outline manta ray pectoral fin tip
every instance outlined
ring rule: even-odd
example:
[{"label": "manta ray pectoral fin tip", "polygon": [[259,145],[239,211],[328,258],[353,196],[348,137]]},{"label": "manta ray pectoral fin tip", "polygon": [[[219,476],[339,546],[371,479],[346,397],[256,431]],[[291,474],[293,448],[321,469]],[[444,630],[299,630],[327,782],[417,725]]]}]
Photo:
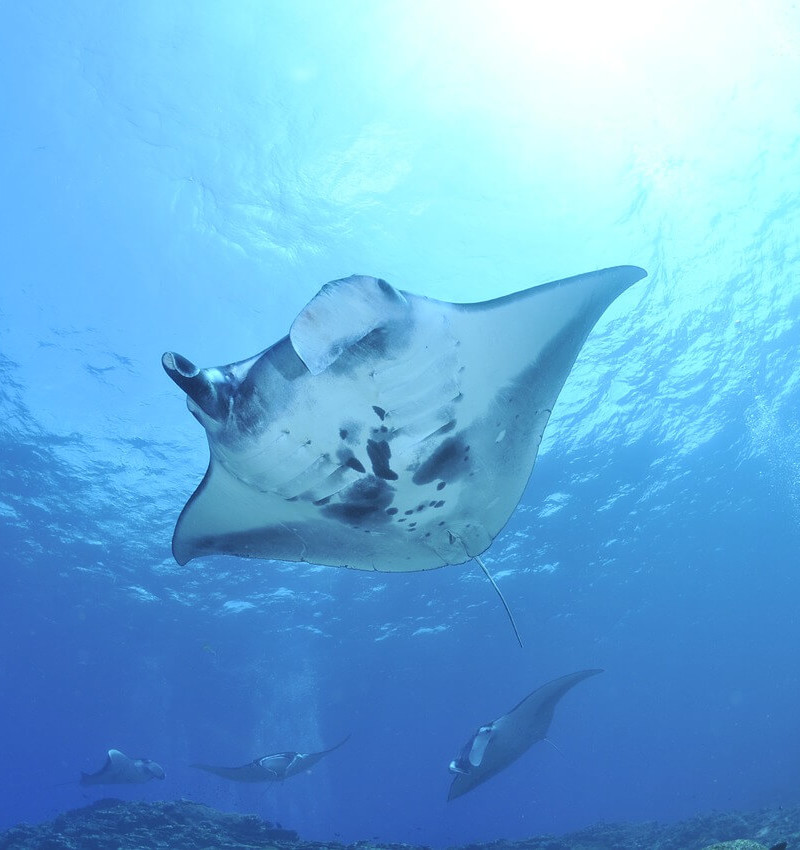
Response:
[{"label": "manta ray pectoral fin tip", "polygon": [[605,270],[605,274],[609,274],[613,276],[621,287],[621,291],[623,291],[644,278],[648,275],[647,271],[639,266],[631,265],[624,265]]},{"label": "manta ray pectoral fin tip", "polygon": [[631,266],[630,268],[633,273],[637,274],[636,281],[640,280],[648,276],[648,272],[644,268],[636,266]]},{"label": "manta ray pectoral fin tip", "polygon": [[193,555],[187,551],[187,547],[177,541],[177,532],[173,536],[171,548],[172,553],[175,560],[179,566],[184,566],[192,559]]}]

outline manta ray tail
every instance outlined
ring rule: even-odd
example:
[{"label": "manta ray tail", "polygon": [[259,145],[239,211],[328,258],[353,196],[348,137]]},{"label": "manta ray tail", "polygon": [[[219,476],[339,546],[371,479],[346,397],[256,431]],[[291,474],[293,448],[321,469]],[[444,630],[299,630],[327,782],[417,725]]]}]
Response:
[{"label": "manta ray tail", "polygon": [[555,742],[550,739],[544,736],[543,740],[551,746],[564,758],[564,754],[560,749],[555,743]]},{"label": "manta ray tail", "polygon": [[525,648],[512,613],[501,591],[482,560],[477,554],[474,558],[479,565],[500,599],[508,616],[516,637],[521,648]]},{"label": "manta ray tail", "polygon": [[345,737],[336,744],[323,752],[326,754],[330,753],[336,750],[342,746],[350,739],[351,735],[348,733]]}]

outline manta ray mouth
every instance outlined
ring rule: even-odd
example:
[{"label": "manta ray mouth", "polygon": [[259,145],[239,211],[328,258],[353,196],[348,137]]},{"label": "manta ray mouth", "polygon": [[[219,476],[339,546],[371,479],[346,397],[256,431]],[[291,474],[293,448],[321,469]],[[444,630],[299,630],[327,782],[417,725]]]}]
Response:
[{"label": "manta ray mouth", "polygon": [[[202,370],[189,360],[181,355],[173,352],[166,352],[162,357],[162,366],[169,377],[186,393],[188,398],[201,411],[216,422],[223,422],[228,411],[229,387],[218,370]],[[198,414],[197,410],[190,405],[190,409],[204,426],[208,425]]]},{"label": "manta ray mouth", "polygon": [[192,378],[196,377],[200,370],[195,364],[183,356],[173,352],[166,352],[162,358],[162,364],[168,375],[178,382],[175,374],[183,378]]}]

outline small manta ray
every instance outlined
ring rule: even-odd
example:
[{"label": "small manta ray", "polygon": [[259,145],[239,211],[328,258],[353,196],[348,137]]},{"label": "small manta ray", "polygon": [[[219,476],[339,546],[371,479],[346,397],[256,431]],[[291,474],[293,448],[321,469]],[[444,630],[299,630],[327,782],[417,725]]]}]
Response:
[{"label": "small manta ray", "polygon": [[602,669],[589,669],[564,676],[543,685],[520,702],[514,709],[491,723],[481,726],[463,748],[459,756],[450,763],[449,770],[455,774],[448,796],[448,801],[459,797],[504,769],[516,760],[535,743],[545,739],[557,704],[567,691],[582,680],[602,672]]},{"label": "small manta ray", "polygon": [[179,354],[168,352],[161,359],[166,373],[187,395],[188,408],[206,429],[210,452],[209,470],[177,520],[171,547],[178,564],[213,553],[384,571],[416,571],[463,563],[482,554],[505,525],[523,493],[556,399],[586,338],[611,301],[647,274],[639,267],[621,266],[556,281],[482,303],[460,304],[439,301],[395,289],[384,280],[358,275],[326,284],[296,317],[288,335],[254,357],[225,366],[201,369]]},{"label": "small manta ray", "polygon": [[239,782],[252,783],[271,781],[281,781],[302,772],[309,770],[325,756],[342,746],[349,739],[349,735],[329,749],[314,753],[284,752],[268,755],[241,766],[235,767],[216,766],[198,763],[189,766],[214,774],[223,778]]},{"label": "small manta ray", "polygon": [[95,773],[89,774],[82,772],[80,782],[82,786],[114,784],[140,784],[155,779],[164,780],[165,772],[160,765],[149,759],[132,759],[116,749],[110,749],[107,754],[107,758],[103,767]]}]

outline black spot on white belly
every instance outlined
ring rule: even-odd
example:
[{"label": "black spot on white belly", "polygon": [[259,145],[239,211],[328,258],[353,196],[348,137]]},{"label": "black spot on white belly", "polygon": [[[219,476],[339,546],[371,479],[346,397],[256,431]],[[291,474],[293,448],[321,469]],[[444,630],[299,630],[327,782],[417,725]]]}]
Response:
[{"label": "black spot on white belly", "polygon": [[389,461],[391,457],[391,450],[388,442],[384,440],[379,441],[371,440],[367,440],[367,451],[372,467],[373,473],[377,476],[386,480],[398,480],[398,475],[389,467]]},{"label": "black spot on white belly", "polygon": [[358,444],[362,428],[356,421],[346,421],[340,422],[338,433],[341,440],[351,446]]},{"label": "black spot on white belly", "polygon": [[394,490],[383,479],[370,475],[357,481],[338,494],[336,501],[323,506],[321,510],[324,515],[345,523],[356,525],[368,524],[373,525],[390,522],[386,512],[394,497]]},{"label": "black spot on white belly", "polygon": [[361,473],[365,473],[367,471],[363,465],[358,459],[352,456],[345,461],[345,465],[354,470]]},{"label": "black spot on white belly", "polygon": [[[453,481],[468,471],[468,448],[460,436],[445,439],[436,449],[420,466],[414,474],[412,479],[415,484],[420,485],[427,484],[438,478],[441,485],[446,481]],[[437,485],[437,490],[442,488]]]},{"label": "black spot on white belly", "polygon": [[357,459],[349,448],[340,446],[337,452],[337,458],[340,465],[361,473],[366,471],[362,463]]}]

